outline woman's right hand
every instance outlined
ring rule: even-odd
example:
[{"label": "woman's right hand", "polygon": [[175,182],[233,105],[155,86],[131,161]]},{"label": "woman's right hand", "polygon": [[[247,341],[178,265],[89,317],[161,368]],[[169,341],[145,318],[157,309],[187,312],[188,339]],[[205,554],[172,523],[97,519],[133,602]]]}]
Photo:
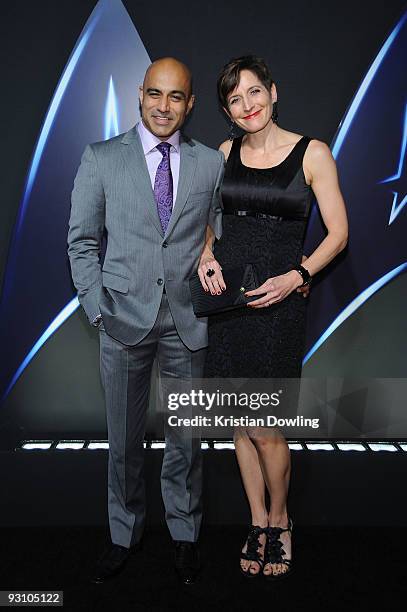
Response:
[{"label": "woman's right hand", "polygon": [[[212,295],[219,294],[227,288],[221,271],[222,269],[220,265],[214,257],[213,252],[208,248],[204,250],[201,256],[198,269],[198,274],[202,285],[205,291],[210,291]],[[208,270],[213,270],[215,274],[208,276],[207,274]]]}]

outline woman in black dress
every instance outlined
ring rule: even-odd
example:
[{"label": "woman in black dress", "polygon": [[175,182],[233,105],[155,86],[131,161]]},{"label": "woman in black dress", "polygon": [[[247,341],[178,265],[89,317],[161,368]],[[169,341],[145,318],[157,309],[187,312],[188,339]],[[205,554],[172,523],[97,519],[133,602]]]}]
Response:
[{"label": "woman in black dress", "polygon": [[[219,101],[228,117],[246,132],[243,136],[224,142],[220,147],[227,161],[221,194],[223,203],[223,234],[214,245],[214,236],[209,228],[198,271],[203,287],[214,294],[226,289],[221,269],[255,262],[261,285],[247,294],[261,296],[240,310],[210,316],[209,321],[209,341],[205,373],[206,377],[245,378],[300,378],[304,349],[306,306],[302,288],[343,249],[347,242],[347,220],[345,207],[338,183],[336,165],[328,146],[323,142],[285,130],[277,125],[277,91],[267,66],[261,58],[246,56],[230,61],[223,69],[218,80]],[[261,431],[240,429],[235,431],[235,449],[244,486],[250,504],[252,524],[241,554],[240,567],[245,576],[252,577],[262,573],[271,580],[286,576],[291,571],[291,541],[292,521],[287,512],[286,502],[290,476],[290,452],[284,436],[276,428],[273,435],[262,435]],[[304,261],[303,252],[304,236],[313,195],[315,195],[328,233],[315,251]],[[271,506],[267,512],[265,503],[265,487],[270,494]]]}]

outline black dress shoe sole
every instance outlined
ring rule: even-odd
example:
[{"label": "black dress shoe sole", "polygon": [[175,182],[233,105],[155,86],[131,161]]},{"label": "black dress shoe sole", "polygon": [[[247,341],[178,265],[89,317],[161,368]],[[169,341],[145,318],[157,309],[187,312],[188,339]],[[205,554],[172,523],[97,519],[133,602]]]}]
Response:
[{"label": "black dress shoe sole", "polygon": [[142,547],[142,542],[138,542],[129,549],[129,553],[122,563],[118,568],[107,575],[103,577],[101,576],[91,576],[90,582],[94,584],[102,584],[109,580],[114,578],[123,571],[127,563],[130,556],[135,553],[141,551]]},{"label": "black dress shoe sole", "polygon": [[116,577],[117,576],[124,570],[127,560],[126,560],[120,568],[112,572],[108,575],[104,577],[95,576],[91,577],[91,582],[94,584],[102,584]]}]

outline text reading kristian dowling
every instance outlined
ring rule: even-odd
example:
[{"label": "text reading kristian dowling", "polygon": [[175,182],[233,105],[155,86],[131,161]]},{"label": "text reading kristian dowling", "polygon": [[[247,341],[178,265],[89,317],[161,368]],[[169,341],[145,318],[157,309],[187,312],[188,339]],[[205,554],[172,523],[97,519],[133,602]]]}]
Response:
[{"label": "text reading kristian dowling", "polygon": [[[226,408],[232,408],[247,409],[253,411],[279,406],[282,390],[270,394],[264,393],[221,392],[218,390],[212,393],[205,392],[201,390],[193,390],[183,393],[169,393],[167,397],[167,406],[169,411],[175,411],[192,408],[196,408],[206,411],[217,411],[221,413]],[[319,418],[307,418],[302,415],[288,418],[281,418],[271,414],[256,417],[246,414],[239,416],[220,414],[213,415],[203,414],[196,414],[192,416],[181,416],[173,414],[168,417],[168,424],[172,427],[286,427],[306,427],[319,428]]]}]

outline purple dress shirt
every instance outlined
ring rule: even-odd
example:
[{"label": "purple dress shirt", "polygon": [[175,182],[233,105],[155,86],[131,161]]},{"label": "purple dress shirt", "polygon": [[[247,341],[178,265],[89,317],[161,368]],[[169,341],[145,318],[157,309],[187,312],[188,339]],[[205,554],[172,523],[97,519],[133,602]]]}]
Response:
[{"label": "purple dress shirt", "polygon": [[[163,156],[156,147],[162,141],[148,130],[144,125],[142,121],[137,124],[137,128],[141,141],[153,190],[154,190],[155,177],[158,166],[162,160]],[[177,189],[178,185],[180,161],[180,132],[178,129],[166,142],[172,145],[170,149],[170,163],[173,182],[173,211],[176,201]]]}]

